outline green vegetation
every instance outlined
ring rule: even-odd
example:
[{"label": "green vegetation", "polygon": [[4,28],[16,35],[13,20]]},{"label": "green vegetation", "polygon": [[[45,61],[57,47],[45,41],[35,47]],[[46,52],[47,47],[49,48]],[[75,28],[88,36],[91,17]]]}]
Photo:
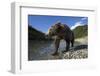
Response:
[{"label": "green vegetation", "polygon": [[77,27],[73,30],[75,38],[79,38],[84,37],[88,35],[88,26],[86,25],[82,26],[79,26]]}]

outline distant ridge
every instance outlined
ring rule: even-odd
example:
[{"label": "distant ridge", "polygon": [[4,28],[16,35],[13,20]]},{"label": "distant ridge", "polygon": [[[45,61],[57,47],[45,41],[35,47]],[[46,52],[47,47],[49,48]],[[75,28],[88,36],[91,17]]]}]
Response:
[{"label": "distant ridge", "polygon": [[[31,40],[46,40],[47,39],[45,33],[42,32],[36,29],[29,25],[28,26],[28,39]],[[75,38],[80,38],[84,37],[88,35],[88,25],[82,25],[84,26],[79,26],[72,30],[74,33]]]},{"label": "distant ridge", "polygon": [[85,26],[79,26],[72,30],[74,33],[75,38],[79,38],[84,37],[88,35],[88,25],[83,25]]},{"label": "distant ridge", "polygon": [[45,39],[45,34],[43,32],[39,31],[32,27],[33,26],[28,25],[28,39],[31,40],[38,40]]}]

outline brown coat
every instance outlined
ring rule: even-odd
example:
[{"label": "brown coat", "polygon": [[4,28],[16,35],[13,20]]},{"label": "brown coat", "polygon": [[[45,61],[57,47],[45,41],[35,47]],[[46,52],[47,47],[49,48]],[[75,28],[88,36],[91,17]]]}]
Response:
[{"label": "brown coat", "polygon": [[60,45],[60,40],[63,39],[66,41],[66,50],[64,51],[68,51],[70,47],[70,43],[71,43],[73,48],[74,44],[74,34],[71,30],[66,24],[57,23],[53,25],[49,30],[48,35],[52,37],[53,36],[55,36],[55,53],[53,55],[57,54],[58,53],[59,43]]}]

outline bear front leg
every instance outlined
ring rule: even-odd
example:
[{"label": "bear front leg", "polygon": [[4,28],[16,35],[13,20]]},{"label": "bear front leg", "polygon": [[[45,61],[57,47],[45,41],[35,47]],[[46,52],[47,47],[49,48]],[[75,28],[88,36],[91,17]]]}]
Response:
[{"label": "bear front leg", "polygon": [[61,40],[56,38],[54,42],[55,48],[55,52],[51,55],[58,55],[58,50],[60,42],[60,41]]}]

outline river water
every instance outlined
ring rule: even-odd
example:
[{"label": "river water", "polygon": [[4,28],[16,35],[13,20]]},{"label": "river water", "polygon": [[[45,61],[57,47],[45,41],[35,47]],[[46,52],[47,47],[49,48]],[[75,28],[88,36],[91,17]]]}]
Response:
[{"label": "river water", "polygon": [[[54,45],[53,41],[40,41],[42,40],[38,41],[34,40],[29,40],[28,45],[28,59],[29,61],[34,60],[52,60],[59,59],[63,59],[63,55],[65,55],[61,52],[65,50],[66,44],[64,40],[63,39],[60,43],[60,46],[58,50],[59,54],[58,56],[52,56],[52,55],[55,51]],[[87,49],[87,39],[82,38],[84,39],[82,40],[83,39],[78,39],[78,41],[75,41],[74,48],[74,52],[76,48],[76,50]],[[71,47],[70,49],[72,49]]]},{"label": "river water", "polygon": [[[59,56],[53,56],[51,55],[55,52],[54,48],[55,50],[54,46],[53,41],[38,41],[30,40],[28,46],[28,60],[44,60],[57,59],[61,59],[61,57]],[[60,50],[59,52],[61,53],[61,50],[64,50],[66,45],[66,43],[64,41],[60,43],[59,51]]]}]

